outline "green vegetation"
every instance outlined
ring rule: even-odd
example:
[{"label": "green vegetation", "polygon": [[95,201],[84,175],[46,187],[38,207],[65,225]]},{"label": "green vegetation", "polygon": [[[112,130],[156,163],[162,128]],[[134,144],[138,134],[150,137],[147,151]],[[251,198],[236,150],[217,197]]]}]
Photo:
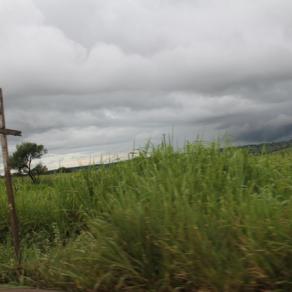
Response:
[{"label": "green vegetation", "polygon": [[182,151],[177,151],[165,142],[158,147],[147,147],[133,160],[106,167],[67,174],[63,173],[42,177],[42,184],[31,185],[26,178],[16,178],[15,183],[18,211],[21,224],[23,255],[23,268],[16,270],[6,219],[7,209],[3,183],[1,184],[0,211],[0,283],[6,283],[46,287],[58,287],[71,291],[292,291],[292,151],[283,151],[277,154],[264,154],[253,156],[247,150],[227,147],[222,150],[218,145],[187,144]]},{"label": "green vegetation", "polygon": [[41,162],[34,167],[32,167],[32,161],[35,159],[40,159],[47,151],[43,145],[37,145],[36,143],[26,142],[16,146],[16,150],[10,157],[10,162],[11,168],[17,170],[19,175],[28,175],[31,179],[34,184],[38,182],[37,176],[46,172],[47,172],[47,167],[42,165]]}]

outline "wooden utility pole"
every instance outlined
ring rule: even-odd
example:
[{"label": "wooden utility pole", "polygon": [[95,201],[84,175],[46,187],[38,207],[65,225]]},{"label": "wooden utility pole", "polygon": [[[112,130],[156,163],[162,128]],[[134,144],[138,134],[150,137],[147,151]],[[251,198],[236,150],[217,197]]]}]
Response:
[{"label": "wooden utility pole", "polygon": [[5,181],[7,193],[8,201],[8,205],[10,221],[10,228],[13,241],[15,254],[17,262],[20,264],[21,260],[20,248],[19,227],[17,215],[16,210],[14,194],[13,190],[12,179],[10,170],[9,159],[8,146],[7,139],[7,135],[21,136],[21,132],[16,130],[6,129],[5,124],[4,106],[3,101],[2,89],[0,87],[0,132],[2,148],[3,161],[5,177]]}]

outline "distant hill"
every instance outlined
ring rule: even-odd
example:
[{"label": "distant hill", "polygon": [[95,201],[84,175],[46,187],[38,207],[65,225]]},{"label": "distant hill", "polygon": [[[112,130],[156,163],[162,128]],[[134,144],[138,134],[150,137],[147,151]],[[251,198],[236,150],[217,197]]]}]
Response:
[{"label": "distant hill", "polygon": [[260,153],[263,151],[267,153],[275,152],[278,151],[290,148],[292,149],[292,140],[288,140],[288,141],[275,142],[265,143],[255,144],[240,146],[240,148],[247,148],[250,152],[255,154]]},{"label": "distant hill", "polygon": [[[287,140],[289,141],[274,142],[255,144],[245,145],[237,147],[240,148],[245,148],[249,150],[251,154],[258,154],[262,152],[263,151],[267,153],[270,153],[290,148],[292,149],[292,140]],[[111,163],[82,166],[72,167],[61,167],[61,168],[48,171],[47,174],[60,173],[64,173],[77,172],[81,170],[96,168],[98,168],[102,166],[105,167],[109,167],[116,164],[122,162],[111,162]]]},{"label": "distant hill", "polygon": [[81,166],[67,167],[61,167],[57,169],[50,170],[44,174],[66,173],[77,172],[82,170],[91,169],[96,169],[102,167],[109,167],[114,165],[118,163],[121,163],[122,161],[118,162],[114,162],[99,164],[94,164]]}]

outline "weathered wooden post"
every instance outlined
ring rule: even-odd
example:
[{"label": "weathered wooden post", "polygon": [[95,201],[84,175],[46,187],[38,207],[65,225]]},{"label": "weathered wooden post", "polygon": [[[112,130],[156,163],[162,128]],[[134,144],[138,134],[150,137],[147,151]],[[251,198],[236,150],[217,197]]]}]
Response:
[{"label": "weathered wooden post", "polygon": [[8,150],[7,135],[21,136],[21,132],[16,130],[6,129],[5,124],[4,106],[3,101],[2,89],[0,87],[0,132],[2,148],[3,161],[5,177],[6,190],[7,190],[8,203],[10,222],[10,228],[13,241],[15,254],[17,262],[20,264],[21,260],[20,245],[19,231],[19,227],[17,215],[16,210],[14,194],[13,189],[12,180],[9,163],[9,155]]}]

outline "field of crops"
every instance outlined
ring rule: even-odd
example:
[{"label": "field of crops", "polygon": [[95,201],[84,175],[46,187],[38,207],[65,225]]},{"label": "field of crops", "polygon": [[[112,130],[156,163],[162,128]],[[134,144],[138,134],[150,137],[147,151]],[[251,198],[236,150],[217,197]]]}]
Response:
[{"label": "field of crops", "polygon": [[43,287],[56,287],[72,291],[292,291],[292,152],[288,150],[272,154],[250,155],[247,150],[227,147],[222,150],[218,145],[186,144],[183,150],[177,151],[170,144],[163,143],[157,148],[146,147],[135,159],[108,167],[83,171],[77,173],[43,176],[39,185],[33,185],[25,178],[14,179],[19,217],[21,224],[22,252],[23,266],[16,270],[7,223],[7,206],[3,181],[0,186],[0,283],[15,283]]}]

